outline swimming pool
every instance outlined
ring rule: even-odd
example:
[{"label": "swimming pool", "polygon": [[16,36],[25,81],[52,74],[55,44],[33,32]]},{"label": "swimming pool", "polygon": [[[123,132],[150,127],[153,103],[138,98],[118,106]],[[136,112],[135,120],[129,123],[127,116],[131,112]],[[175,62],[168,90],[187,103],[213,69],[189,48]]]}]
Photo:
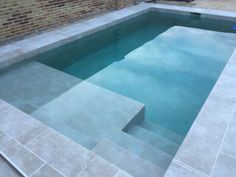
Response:
[{"label": "swimming pool", "polygon": [[184,136],[187,132],[215,83],[222,70],[232,53],[236,43],[235,34],[214,32],[210,30],[219,31],[234,32],[232,29],[232,24],[224,24],[216,23],[211,20],[201,20],[190,17],[150,13],[126,23],[112,29],[106,30],[84,39],[62,47],[41,55],[36,59],[43,63],[84,80],[86,80],[146,104],[146,113],[145,118],[155,123],[171,130]]},{"label": "swimming pool", "polygon": [[[106,138],[135,153],[149,161],[158,165],[165,169],[178,148],[189,129],[231,55],[236,45],[236,35],[232,27],[234,23],[202,19],[197,15],[185,16],[151,12],[84,38],[41,54],[33,58],[34,62],[19,67],[0,76],[1,94],[2,98],[47,124],[75,140],[89,149],[95,148],[97,153],[102,153],[96,147],[97,141]],[[124,101],[119,104],[115,104],[115,99],[127,99],[116,95],[114,101],[114,106],[127,107],[134,104],[136,109],[143,106],[135,101],[145,104],[145,119],[137,122],[137,124],[124,129],[129,136],[113,130],[116,126],[125,127],[118,121],[112,121],[111,114],[107,115],[100,109],[92,114],[105,119],[99,120],[97,124],[84,118],[90,110],[88,106],[85,110],[80,104],[76,105],[72,97],[94,98],[102,99],[98,95],[88,96],[86,90],[91,94],[96,85],[96,93],[114,95],[109,90],[134,100]],[[29,81],[28,86],[34,87],[34,78],[39,78],[45,81],[41,85],[40,92],[19,93],[14,89],[18,83],[12,84],[15,77]],[[151,157],[153,151],[152,147],[156,148],[163,159],[155,159]],[[84,111],[77,115],[75,113],[80,105]],[[47,72],[52,76],[54,83],[47,76]],[[115,120],[116,115],[123,116],[114,111],[113,115]],[[49,89],[45,89],[46,85],[54,85]],[[114,109],[112,105],[104,105],[110,109]],[[70,75],[61,75],[57,70]],[[78,93],[76,92],[81,88],[86,89]],[[108,90],[104,91],[100,91],[100,87]],[[100,154],[108,159],[107,154]],[[95,84],[92,90],[90,83]],[[106,147],[110,143],[103,142]],[[94,99],[90,104],[98,101]],[[83,80],[89,82],[84,84]],[[29,78],[28,73],[32,74]],[[110,130],[107,126],[111,126]]]}]

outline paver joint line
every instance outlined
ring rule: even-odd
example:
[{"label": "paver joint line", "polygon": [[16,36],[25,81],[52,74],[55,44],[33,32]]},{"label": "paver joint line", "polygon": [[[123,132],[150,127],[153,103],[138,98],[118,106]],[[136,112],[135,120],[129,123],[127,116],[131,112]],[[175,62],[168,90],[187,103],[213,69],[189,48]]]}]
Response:
[{"label": "paver joint line", "polygon": [[214,171],[216,163],[221,152],[222,148],[225,138],[225,136],[228,130],[230,124],[232,120],[233,116],[236,111],[236,105],[235,103],[234,108],[231,114],[231,117],[224,132],[224,133],[221,143],[219,150],[217,154],[217,156],[213,165],[213,166],[210,176],[211,177]]}]

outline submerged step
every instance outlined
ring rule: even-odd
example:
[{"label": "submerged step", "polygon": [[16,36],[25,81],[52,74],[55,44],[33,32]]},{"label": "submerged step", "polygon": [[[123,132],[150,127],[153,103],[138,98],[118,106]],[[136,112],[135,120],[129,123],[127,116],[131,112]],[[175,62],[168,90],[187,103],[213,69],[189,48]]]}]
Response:
[{"label": "submerged step", "polygon": [[38,120],[44,123],[50,127],[58,131],[68,137],[72,139],[81,145],[90,150],[95,147],[95,146],[97,143],[93,138],[77,130],[76,130],[70,126],[65,122],[63,120],[53,119],[48,119],[42,118],[37,117]]},{"label": "submerged step", "polygon": [[[66,126],[87,136],[92,138],[97,142],[102,139],[106,138],[128,149],[143,158],[151,162],[160,165],[163,169],[167,168],[172,159],[172,156],[149,145],[136,138],[129,135],[121,130],[130,122],[132,123],[138,122],[143,120],[144,105],[137,102],[95,85],[87,82],[83,82],[76,86],[36,111],[32,115],[40,120],[51,122],[56,122],[61,121]],[[56,130],[63,132],[66,128],[59,128]],[[76,140],[76,135],[75,133],[74,138]]]},{"label": "submerged step", "polygon": [[81,82],[81,80],[67,74],[45,65],[38,62],[31,62],[15,69],[13,69],[0,75],[0,97],[4,100],[17,107],[25,112],[30,113],[53,99],[66,91],[77,84]]},{"label": "submerged step", "polygon": [[97,141],[102,140],[100,139],[106,138],[133,152],[143,158],[162,167],[164,169],[166,169],[170,163],[173,157],[170,155],[162,151],[157,149],[150,145],[124,132],[109,124],[109,122],[105,122],[100,120],[89,119],[91,118],[80,117],[79,120],[75,119],[69,119],[67,120],[67,124],[77,130],[93,138]]},{"label": "submerged step", "polygon": [[160,149],[163,151],[168,153],[172,155],[175,155],[179,147],[177,144],[170,141],[165,138],[162,137],[147,130],[139,126],[135,125],[131,126],[128,131],[126,132],[133,136],[155,147],[156,148]]},{"label": "submerged step", "polygon": [[[33,113],[32,115],[40,120],[52,122],[62,121],[67,126],[92,138],[97,142],[102,139],[106,138],[128,149],[143,158],[151,162],[160,165],[163,169],[167,168],[173,157],[166,153],[155,148],[133,137],[122,131],[121,132],[122,127],[117,126],[114,121],[109,121],[101,116],[99,117],[100,114],[93,111],[93,107],[88,104],[86,110],[79,110],[85,108],[81,106],[81,98],[78,94],[78,85],[76,87],[70,90],[41,108]],[[96,104],[101,108],[100,112],[101,111],[112,108],[112,109],[116,109],[117,106],[111,102],[108,107],[102,108],[102,105]],[[101,96],[98,94],[95,98],[90,100],[100,103],[102,101],[97,99]],[[129,104],[123,105],[127,111],[131,103],[133,102],[129,101]],[[111,113],[111,119],[117,118],[121,119],[121,116],[117,117],[118,113],[114,117]],[[138,109],[134,112],[142,111],[143,107],[138,106]],[[81,97],[85,97],[90,94],[91,90],[87,89],[88,93]],[[89,83],[85,83],[85,85],[89,86],[98,87]],[[113,94],[113,92],[108,92],[109,94]],[[59,127],[58,131],[60,131],[63,133]],[[116,102],[114,99],[110,101]],[[96,89],[103,89],[99,87]],[[134,104],[141,104],[134,102]]]},{"label": "submerged step", "polygon": [[156,165],[153,164],[141,158],[135,154],[108,140],[105,140],[105,139],[98,143],[98,145],[92,150],[96,153],[105,159],[116,165],[123,170],[132,175],[136,177],[162,177],[164,174],[164,170]]},{"label": "submerged step", "polygon": [[145,120],[138,126],[140,126],[160,136],[164,137],[169,140],[175,142],[175,143],[180,145],[182,142],[184,138],[183,136],[168,129],[162,127],[156,124],[146,120]]},{"label": "submerged step", "polygon": [[[48,120],[53,119],[64,120],[69,122],[80,123],[86,123],[87,119],[95,121],[100,120],[106,122],[120,130],[127,129],[131,125],[135,123],[139,123],[143,121],[144,117],[144,106],[143,104],[108,90],[85,81],[84,81],[74,87],[58,97],[42,107],[32,114],[36,117],[43,118]],[[100,129],[99,125],[98,127],[93,127]],[[80,121],[83,119],[85,122]]]},{"label": "submerged step", "polygon": [[112,141],[121,146],[125,148],[150,162],[155,164],[159,166],[164,169],[167,169],[173,158],[173,156],[148,144],[126,133],[122,132],[121,133],[121,134],[115,138],[111,139]]}]

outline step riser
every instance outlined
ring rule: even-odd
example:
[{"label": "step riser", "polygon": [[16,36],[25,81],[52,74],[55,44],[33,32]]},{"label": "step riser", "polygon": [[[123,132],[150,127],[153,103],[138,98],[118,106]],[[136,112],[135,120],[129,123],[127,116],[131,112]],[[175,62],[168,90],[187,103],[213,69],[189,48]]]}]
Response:
[{"label": "step riser", "polygon": [[139,126],[134,125],[126,132],[133,136],[150,145],[163,151],[172,155],[175,155],[179,147],[178,145],[166,139],[143,128]]},{"label": "step riser", "polygon": [[140,126],[144,128],[153,133],[163,137],[179,145],[181,144],[184,138],[183,136],[176,133],[168,129],[166,129],[151,122],[145,120],[145,122],[144,120],[141,124],[137,124]]},{"label": "step riser", "polygon": [[157,166],[141,158],[135,154],[119,146],[118,145],[107,140],[102,140],[94,149],[93,151],[105,159],[109,161],[128,173],[136,177],[162,177],[164,173],[164,170]]},{"label": "step riser", "polygon": [[136,124],[139,124],[144,121],[145,113],[145,107],[144,107],[134,116],[136,117],[132,119],[132,120],[121,130],[126,132],[131,126],[132,126]]}]

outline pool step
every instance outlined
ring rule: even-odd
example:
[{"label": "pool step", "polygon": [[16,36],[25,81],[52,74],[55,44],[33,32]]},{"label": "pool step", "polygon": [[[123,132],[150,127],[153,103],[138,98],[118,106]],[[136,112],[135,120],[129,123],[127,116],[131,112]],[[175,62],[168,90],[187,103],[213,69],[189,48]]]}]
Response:
[{"label": "pool step", "polygon": [[53,119],[46,119],[39,117],[37,119],[42,122],[49,126],[50,127],[58,131],[68,137],[72,139],[81,145],[90,150],[94,148],[96,146],[97,142],[91,137],[77,130],[76,130],[70,126],[65,122],[61,120]]},{"label": "pool step", "polygon": [[135,125],[132,125],[127,132],[128,133],[133,136],[143,141],[148,144],[152,145],[154,147],[162,150],[163,151],[168,153],[172,155],[175,155],[179,147],[177,144],[170,141],[165,138],[162,137],[147,130],[139,126]]},{"label": "pool step", "polygon": [[[82,133],[93,139],[97,142],[102,139],[106,138],[126,148],[149,161],[159,165],[164,168],[167,168],[173,157],[161,151],[122,131],[123,127],[134,119],[137,122],[142,121],[144,108],[143,104],[137,102],[95,85],[87,82],[83,82],[56,98],[36,111],[31,114],[40,120],[41,119],[53,122],[61,121],[66,124],[66,126],[73,128],[74,130]],[[61,131],[59,127],[58,131]]]},{"label": "pool step", "polygon": [[[120,130],[124,130],[136,123],[141,123],[144,118],[144,105],[136,101],[123,96],[93,84],[86,81],[84,81],[69,90],[34,112],[33,115],[37,117],[49,120],[52,119],[56,119],[65,121],[69,119],[69,122],[82,123],[86,124],[86,120],[89,119],[94,121],[99,120],[106,122]],[[100,129],[99,125],[97,128]],[[81,121],[82,118],[84,122]]]},{"label": "pool step", "polygon": [[167,169],[173,158],[173,156],[167,153],[148,144],[126,133],[122,132],[115,138],[110,138],[110,140],[123,147],[136,154],[146,160],[163,168],[163,169]]},{"label": "pool step", "polygon": [[27,113],[31,113],[40,107],[53,99],[66,91],[77,84],[81,82],[81,80],[72,76],[40,63],[34,61],[19,67],[15,69],[10,70],[7,72],[0,75],[0,98],[8,102],[22,110]]},{"label": "pool step", "polygon": [[96,140],[97,141],[102,140],[100,139],[106,138],[133,152],[143,158],[162,167],[164,169],[166,169],[169,165],[173,157],[167,153],[155,148],[152,146],[120,130],[106,122],[99,120],[92,120],[94,119],[80,117],[79,121],[70,119],[67,123],[68,124],[76,130],[80,131]]},{"label": "pool step", "polygon": [[140,126],[160,136],[164,137],[169,140],[174,142],[179,145],[181,144],[184,138],[185,137],[168,129],[162,127],[156,124],[146,120],[145,120],[138,126]]},{"label": "pool step", "polygon": [[105,139],[98,143],[98,144],[93,150],[96,154],[100,155],[103,158],[109,161],[117,166],[126,172],[136,177],[161,177],[163,176],[165,171],[161,168],[141,158],[135,154],[120,146],[108,140],[105,140]]}]

